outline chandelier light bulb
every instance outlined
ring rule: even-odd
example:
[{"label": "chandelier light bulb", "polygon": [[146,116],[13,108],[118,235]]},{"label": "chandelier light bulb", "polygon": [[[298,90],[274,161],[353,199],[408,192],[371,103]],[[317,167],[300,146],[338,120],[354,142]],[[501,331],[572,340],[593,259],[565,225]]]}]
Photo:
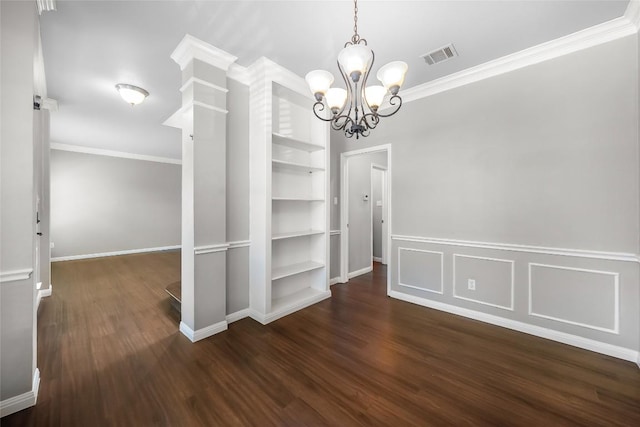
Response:
[{"label": "chandelier light bulb", "polygon": [[125,101],[133,106],[142,103],[149,94],[146,90],[136,86],[127,84],[118,84],[115,86],[118,91],[120,95]]},{"label": "chandelier light bulb", "polygon": [[332,88],[327,91],[326,96],[326,101],[328,106],[331,110],[334,115],[338,113],[344,106],[346,102],[347,98],[347,90],[340,88]]},{"label": "chandelier light bulb", "polygon": [[305,78],[309,86],[311,91],[314,95],[319,102],[327,92],[334,81],[334,77],[330,72],[322,70],[315,70],[308,73]]},{"label": "chandelier light bulb", "polygon": [[377,111],[377,109],[381,106],[385,96],[388,91],[384,86],[378,85],[373,86],[369,86],[365,88],[365,97],[368,104],[372,109],[373,111]]},{"label": "chandelier light bulb", "polygon": [[373,57],[372,51],[365,45],[350,45],[341,50],[338,56],[338,62],[347,75],[355,82],[359,81],[360,76],[366,72],[370,68]]},{"label": "chandelier light bulb", "polygon": [[397,94],[404,81],[408,66],[405,62],[399,61],[395,61],[387,64],[380,68],[377,74],[377,77],[382,83],[393,95]]}]

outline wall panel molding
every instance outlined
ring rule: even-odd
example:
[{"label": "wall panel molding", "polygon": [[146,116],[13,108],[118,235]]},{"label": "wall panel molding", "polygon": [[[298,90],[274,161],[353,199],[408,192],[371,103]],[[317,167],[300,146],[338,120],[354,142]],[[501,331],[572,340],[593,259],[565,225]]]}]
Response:
[{"label": "wall panel molding", "polygon": [[[444,292],[444,253],[442,252],[402,247],[398,247],[398,264],[397,268],[398,282],[398,286],[434,293],[442,295]],[[416,252],[435,254],[440,256],[440,290],[425,288],[414,285],[403,283],[401,277],[402,266],[401,259],[401,251]]]},{"label": "wall panel molding", "polygon": [[[514,311],[515,283],[515,262],[511,260],[502,259],[461,254],[454,253],[452,257],[453,259],[453,278],[452,283],[453,293],[453,297],[459,299],[473,302],[510,311]],[[510,264],[510,306],[505,306],[484,301],[479,299],[475,299],[458,295],[456,291],[456,258],[466,258],[490,261],[493,262],[501,262]]]},{"label": "wall panel molding", "polygon": [[[620,304],[619,287],[619,273],[606,271],[578,268],[536,263],[528,263],[528,314],[532,316],[572,325],[578,326],[609,333],[619,334],[620,315],[619,308]],[[544,314],[533,312],[533,300],[532,296],[533,292],[532,273],[533,267],[571,271],[611,276],[613,280],[614,304],[612,309],[614,328],[608,328]]]},{"label": "wall panel molding", "polygon": [[392,235],[392,240],[406,242],[413,242],[453,246],[510,251],[574,257],[629,262],[640,262],[640,257],[638,254],[617,252],[610,252],[562,248],[534,246],[503,243],[494,243],[487,242],[458,240],[427,237],[399,235]]}]

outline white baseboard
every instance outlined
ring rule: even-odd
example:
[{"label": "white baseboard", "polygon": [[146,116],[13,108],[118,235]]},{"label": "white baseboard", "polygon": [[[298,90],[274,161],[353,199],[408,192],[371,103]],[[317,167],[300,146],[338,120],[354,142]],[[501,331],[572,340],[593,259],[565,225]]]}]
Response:
[{"label": "white baseboard", "polygon": [[312,305],[331,297],[331,291],[326,291],[324,292],[319,292],[284,308],[278,311],[265,314],[260,313],[255,310],[250,309],[249,317],[262,324],[265,325],[295,312]]},{"label": "white baseboard", "polygon": [[48,289],[40,289],[37,291],[36,304],[36,310],[38,309],[42,298],[48,297],[52,295],[52,287],[50,284]]},{"label": "white baseboard", "polygon": [[349,279],[368,273],[372,271],[373,270],[372,266],[370,266],[365,268],[351,272],[348,273],[348,277]]},{"label": "white baseboard", "polygon": [[245,318],[250,317],[250,310],[251,309],[247,308],[246,309],[242,309],[237,311],[233,313],[231,313],[226,316],[226,320],[228,324],[238,321]]},{"label": "white baseboard", "polygon": [[341,279],[342,278],[338,276],[330,279],[330,286],[332,286],[338,283],[342,283]]},{"label": "white baseboard", "polygon": [[87,259],[105,257],[124,255],[143,253],[164,251],[181,249],[181,245],[175,245],[171,246],[137,249],[117,251],[101,253],[94,253],[90,254],[55,257],[51,258],[51,262],[65,261]]},{"label": "white baseboard", "polygon": [[382,263],[382,258],[380,257],[374,257],[376,256],[372,257],[372,259],[375,263],[376,262]]},{"label": "white baseboard", "polygon": [[187,325],[183,322],[180,323],[180,331],[188,338],[193,342],[196,342],[214,335],[218,333],[222,332],[228,329],[228,324],[226,320],[219,322],[214,324],[194,331]]},{"label": "white baseboard", "polygon": [[562,332],[509,319],[426,299],[406,294],[396,291],[390,291],[388,296],[404,301],[488,323],[536,336],[559,342],[621,359],[634,362],[638,362],[640,357],[640,353],[634,350],[605,343]]},{"label": "white baseboard", "polygon": [[36,368],[33,377],[32,390],[14,397],[0,401],[0,417],[3,417],[33,406],[36,404],[38,395],[40,380],[40,374],[39,369]]}]

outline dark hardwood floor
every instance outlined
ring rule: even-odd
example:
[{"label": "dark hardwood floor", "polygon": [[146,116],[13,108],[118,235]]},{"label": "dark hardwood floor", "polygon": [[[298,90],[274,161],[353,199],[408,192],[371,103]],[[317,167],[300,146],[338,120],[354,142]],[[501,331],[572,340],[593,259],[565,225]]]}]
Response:
[{"label": "dark hardwood floor", "polygon": [[231,324],[228,331],[194,344],[178,332],[178,314],[171,308],[165,286],[179,279],[179,253],[170,252],[55,263],[53,267],[53,296],[42,301],[38,318],[38,360],[42,381],[37,406],[1,419],[2,426],[216,426],[239,425],[272,426],[327,426],[371,425],[418,426],[439,425],[536,426],[577,425],[640,425],[640,371],[635,364],[385,297],[385,268],[377,265],[374,272],[332,287],[333,298],[264,326],[248,318]]}]

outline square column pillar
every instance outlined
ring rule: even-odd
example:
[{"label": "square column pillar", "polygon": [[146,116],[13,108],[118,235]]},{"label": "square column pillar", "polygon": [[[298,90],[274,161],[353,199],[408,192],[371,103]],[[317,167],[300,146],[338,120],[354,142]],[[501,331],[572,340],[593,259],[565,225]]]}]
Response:
[{"label": "square column pillar", "polygon": [[226,314],[226,253],[228,246],[226,239],[226,122],[227,69],[237,58],[187,34],[170,56],[182,69],[182,107],[165,124],[176,123],[182,130],[182,268],[181,279],[182,293],[180,330],[192,341],[197,341],[227,329]]}]

